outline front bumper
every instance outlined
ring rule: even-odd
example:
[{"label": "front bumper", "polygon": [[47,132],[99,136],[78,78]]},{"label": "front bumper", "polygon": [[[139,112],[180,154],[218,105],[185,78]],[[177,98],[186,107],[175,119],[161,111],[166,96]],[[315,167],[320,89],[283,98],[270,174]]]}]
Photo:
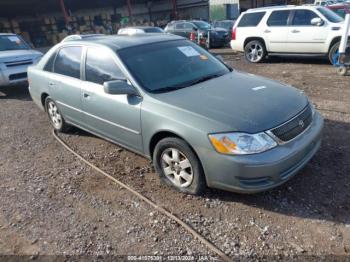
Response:
[{"label": "front bumper", "polygon": [[295,175],[305,166],[318,150],[321,144],[322,133],[324,122],[322,116],[316,111],[310,127],[306,131],[290,142],[259,154],[236,156],[225,155],[217,153],[214,149],[210,151],[200,153],[200,156],[206,176],[207,184],[210,187],[241,193],[255,193],[267,190],[283,184]]},{"label": "front bumper", "polygon": [[28,66],[27,65],[25,66],[20,66],[9,68],[4,68],[0,69],[0,86],[8,86],[19,85],[27,83],[27,70]]}]

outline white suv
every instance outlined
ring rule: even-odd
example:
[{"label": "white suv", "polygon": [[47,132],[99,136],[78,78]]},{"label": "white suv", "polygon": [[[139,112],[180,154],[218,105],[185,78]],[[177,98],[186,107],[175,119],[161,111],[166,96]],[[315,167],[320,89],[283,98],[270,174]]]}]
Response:
[{"label": "white suv", "polygon": [[339,16],[332,11],[324,7],[318,6],[277,6],[252,9],[242,13],[233,27],[232,34],[231,46],[233,50],[244,52],[247,60],[254,63],[260,62],[268,55],[308,55],[327,56],[332,64],[335,61],[342,31],[344,24],[343,18]]}]

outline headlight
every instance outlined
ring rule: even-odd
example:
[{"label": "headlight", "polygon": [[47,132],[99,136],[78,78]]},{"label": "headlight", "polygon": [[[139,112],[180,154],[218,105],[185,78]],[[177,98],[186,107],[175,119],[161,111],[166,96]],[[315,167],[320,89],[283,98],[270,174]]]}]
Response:
[{"label": "headlight", "polygon": [[209,138],[216,151],[220,153],[225,154],[242,155],[260,153],[268,150],[277,146],[277,143],[269,136],[264,132],[256,134],[236,133],[231,133],[213,134],[209,135]]}]

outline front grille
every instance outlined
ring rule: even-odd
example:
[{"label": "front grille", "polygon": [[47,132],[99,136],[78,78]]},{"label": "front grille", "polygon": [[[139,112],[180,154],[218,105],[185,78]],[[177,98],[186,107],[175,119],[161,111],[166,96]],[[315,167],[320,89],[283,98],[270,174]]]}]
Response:
[{"label": "front grille", "polygon": [[25,60],[10,62],[5,62],[5,65],[8,67],[13,67],[26,65],[30,65],[34,62],[30,59],[26,60]]},{"label": "front grille", "polygon": [[23,73],[21,73],[13,74],[9,76],[9,80],[15,80],[27,78],[27,73],[25,72]]},{"label": "front grille", "polygon": [[308,104],[306,108],[298,115],[282,125],[276,128],[271,130],[272,134],[276,136],[279,139],[284,142],[289,142],[287,141],[291,140],[296,137],[308,128],[312,121],[312,110],[310,104]]}]

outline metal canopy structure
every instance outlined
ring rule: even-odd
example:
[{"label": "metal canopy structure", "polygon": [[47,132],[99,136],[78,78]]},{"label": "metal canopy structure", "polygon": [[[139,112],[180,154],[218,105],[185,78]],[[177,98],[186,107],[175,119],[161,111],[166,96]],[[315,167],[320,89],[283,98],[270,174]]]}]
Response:
[{"label": "metal canopy structure", "polygon": [[12,17],[29,16],[33,16],[38,15],[43,13],[62,12],[61,3],[63,2],[66,10],[69,10],[73,12],[82,9],[86,9],[106,7],[112,7],[116,8],[128,5],[130,14],[132,13],[132,5],[137,4],[143,4],[147,5],[147,3],[152,2],[171,1],[176,7],[176,0],[0,0],[0,17],[4,17],[8,18]]}]

